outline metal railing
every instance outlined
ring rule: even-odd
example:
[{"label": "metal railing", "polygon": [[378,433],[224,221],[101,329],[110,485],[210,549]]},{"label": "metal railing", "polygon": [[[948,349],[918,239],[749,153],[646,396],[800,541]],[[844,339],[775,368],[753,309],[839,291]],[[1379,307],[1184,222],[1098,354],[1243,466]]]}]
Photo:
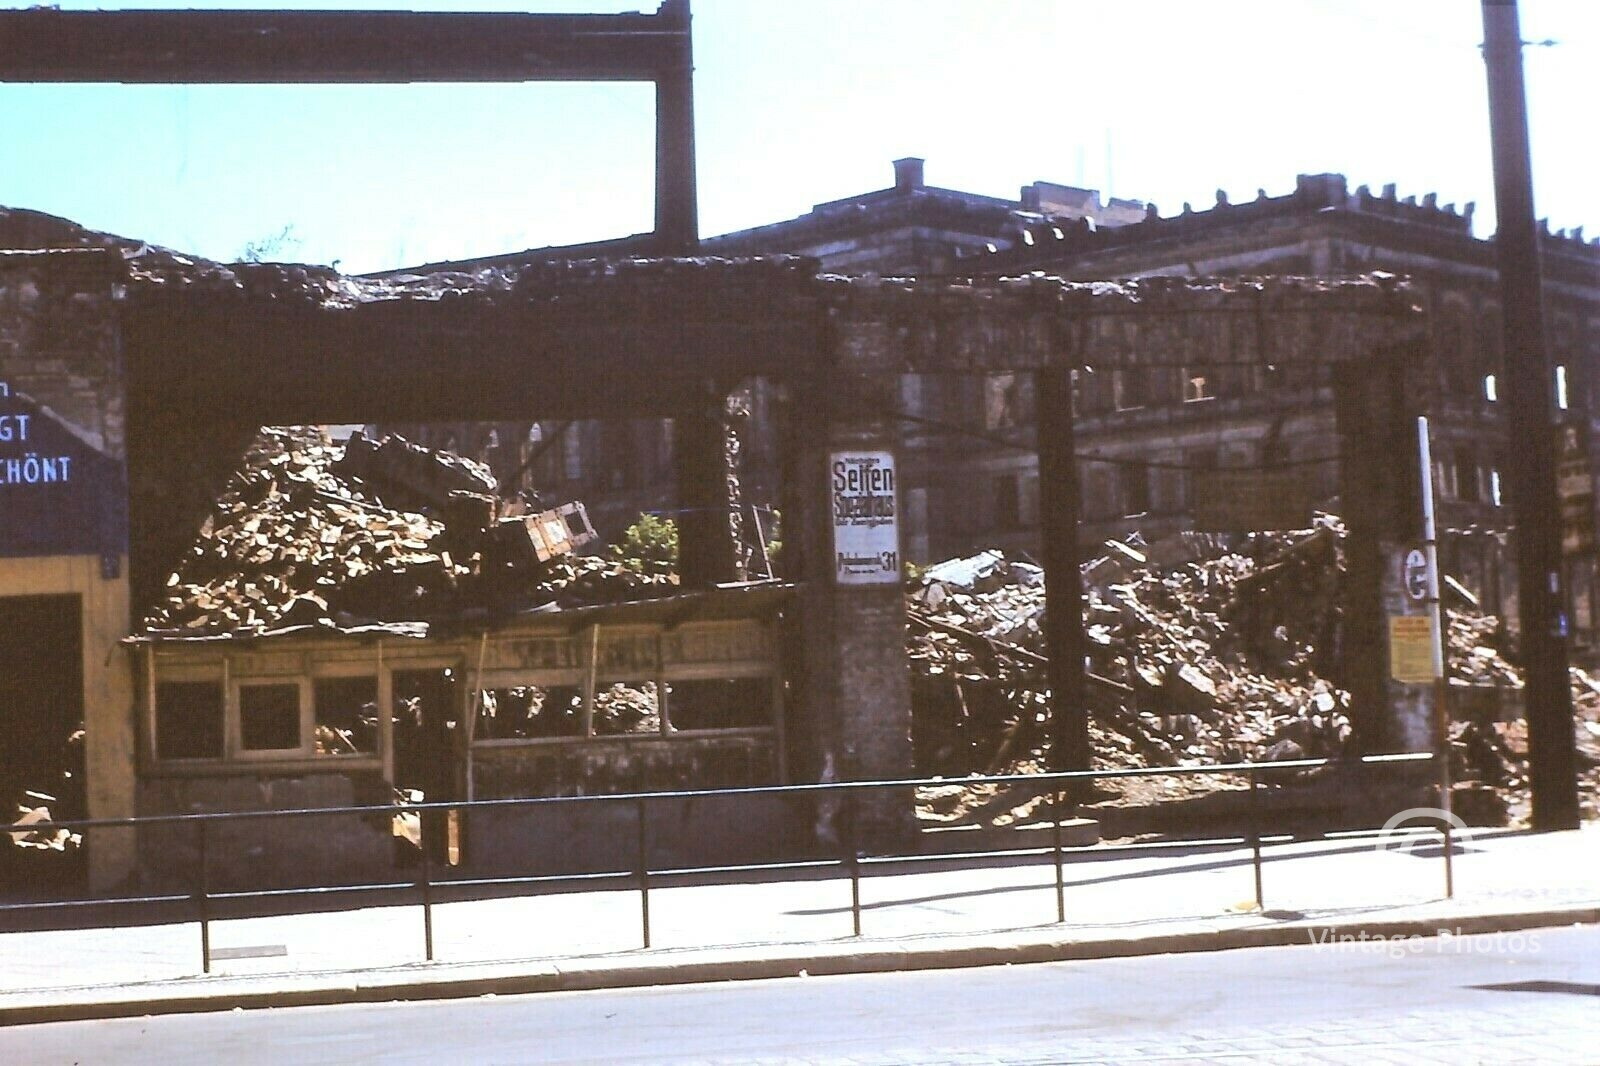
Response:
[{"label": "metal railing", "polygon": [[[1342,759],[1308,759],[1182,767],[1157,767],[1031,774],[824,783],[586,796],[287,809],[42,822],[15,829],[25,833],[192,826],[198,859],[195,883],[189,892],[0,903],[0,915],[92,907],[188,903],[198,924],[203,974],[212,972],[213,903],[226,900],[319,897],[380,892],[413,892],[419,897],[424,958],[435,961],[434,912],[438,890],[633,880],[639,896],[642,949],[651,948],[650,896],[653,878],[724,875],[723,884],[732,883],[732,876],[836,869],[849,877],[853,936],[862,936],[861,882],[864,867],[903,863],[972,862],[978,858],[1052,857],[1057,924],[1067,922],[1066,855],[1092,851],[1064,846],[1063,826],[1072,792],[1096,781],[1141,777],[1244,777],[1248,780],[1246,810],[1248,832],[1244,840],[1182,840],[1131,846],[1140,849],[1250,844],[1256,910],[1265,910],[1263,875],[1263,779],[1333,766],[1394,767],[1414,771],[1419,764],[1435,764],[1438,755],[1417,753]],[[558,805],[610,805],[631,807],[634,831],[632,870],[485,877],[436,877],[429,839],[423,838],[415,880],[218,891],[212,884],[212,827],[250,821],[285,822],[338,815],[382,816],[554,807]],[[648,805],[701,799],[806,796],[843,799],[835,855],[782,861],[651,868]],[[947,853],[913,852],[868,855],[858,848],[858,822],[864,796],[899,789],[909,807],[913,788],[1026,784],[1052,796],[1051,844],[1047,847]],[[1444,817],[1439,825],[1446,898],[1454,898],[1452,821]],[[1094,846],[1093,857],[1130,850],[1130,846]]]}]

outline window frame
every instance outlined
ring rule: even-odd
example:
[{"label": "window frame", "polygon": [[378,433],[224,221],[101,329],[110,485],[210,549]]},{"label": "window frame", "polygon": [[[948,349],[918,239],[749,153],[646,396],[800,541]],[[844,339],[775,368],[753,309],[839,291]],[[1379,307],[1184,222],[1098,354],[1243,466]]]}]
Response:
[{"label": "window frame", "polygon": [[[271,766],[287,773],[387,770],[393,759],[392,671],[411,667],[411,658],[393,662],[381,657],[316,662],[314,651],[293,656],[308,669],[294,670],[273,669],[240,671],[232,654],[207,662],[162,661],[158,652],[152,648],[145,664],[146,677],[140,715],[140,758],[154,773],[197,774],[258,773]],[[315,746],[315,682],[321,678],[374,678],[380,710],[376,752],[317,754]],[[220,755],[194,758],[164,756],[160,749],[158,731],[158,689],[165,683],[209,683],[222,689],[222,742]],[[249,749],[244,747],[240,689],[258,685],[283,685],[297,688],[298,745],[289,748]]]},{"label": "window frame", "polygon": [[[266,675],[233,676],[229,683],[225,743],[225,759],[238,762],[282,761],[287,758],[326,758],[313,756],[308,734],[312,717],[310,676]],[[254,687],[294,687],[297,691],[298,744],[294,747],[253,749],[244,747],[243,738],[242,689]]]}]

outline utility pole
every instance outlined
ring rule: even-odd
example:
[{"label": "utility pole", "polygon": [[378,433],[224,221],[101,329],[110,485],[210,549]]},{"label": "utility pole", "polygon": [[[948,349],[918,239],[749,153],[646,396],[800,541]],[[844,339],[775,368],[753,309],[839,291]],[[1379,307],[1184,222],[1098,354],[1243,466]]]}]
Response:
[{"label": "utility pole", "polygon": [[1520,635],[1523,662],[1533,829],[1543,831],[1576,828],[1581,824],[1577,791],[1574,728],[1568,673],[1567,626],[1561,590],[1562,544],[1555,466],[1554,381],[1544,341],[1539,235],[1534,210],[1519,17],[1516,0],[1482,0],[1497,218],[1495,241],[1503,308],[1505,380],[1510,443],[1507,488],[1515,529],[1515,555],[1518,572]]}]

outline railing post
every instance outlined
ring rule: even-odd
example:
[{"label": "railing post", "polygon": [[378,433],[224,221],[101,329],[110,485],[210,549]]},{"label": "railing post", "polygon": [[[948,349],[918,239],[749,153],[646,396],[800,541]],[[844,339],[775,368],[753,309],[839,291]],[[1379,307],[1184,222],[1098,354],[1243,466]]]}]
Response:
[{"label": "railing post", "polygon": [[856,826],[858,802],[857,798],[858,790],[852,789],[846,792],[845,815],[845,831],[846,859],[849,868],[851,885],[851,906],[854,937],[860,937],[862,933],[860,885],[860,857],[857,847],[857,837]]},{"label": "railing post", "polygon": [[636,867],[640,897],[643,947],[648,950],[651,946],[651,935],[649,901],[646,803],[643,797],[636,799],[636,842],[637,846]]},{"label": "railing post", "polygon": [[435,957],[434,948],[434,932],[432,902],[431,856],[429,850],[431,842],[421,819],[423,812],[419,810],[419,839],[421,843],[421,868],[420,879],[425,945],[425,953],[426,961],[433,962]]},{"label": "railing post", "polygon": [[1065,923],[1063,854],[1062,845],[1062,817],[1065,799],[1064,790],[1059,787],[1055,791],[1054,800],[1055,812],[1053,834],[1057,915],[1057,923]]},{"label": "railing post", "polygon": [[1453,866],[1453,817],[1446,817],[1443,822],[1443,855],[1446,895],[1447,899],[1454,899]]},{"label": "railing post", "polygon": [[1249,812],[1256,907],[1258,911],[1264,911],[1262,864],[1261,822],[1257,772],[1253,768],[1248,772],[1249,786]]},{"label": "railing post", "polygon": [[201,818],[197,823],[199,835],[198,851],[199,855],[199,888],[197,902],[200,926],[203,973],[210,974],[212,967],[209,921],[209,902],[208,819]]}]

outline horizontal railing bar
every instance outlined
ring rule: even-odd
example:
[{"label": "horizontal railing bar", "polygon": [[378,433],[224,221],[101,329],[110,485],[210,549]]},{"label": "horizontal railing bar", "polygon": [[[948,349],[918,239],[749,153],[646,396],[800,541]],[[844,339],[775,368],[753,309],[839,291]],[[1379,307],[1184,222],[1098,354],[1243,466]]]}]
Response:
[{"label": "horizontal railing bar", "polygon": [[967,777],[828,782],[697,790],[420,803],[197,813],[143,816],[115,819],[86,819],[39,822],[3,831],[33,834],[61,829],[136,828],[207,821],[215,822],[344,815],[389,815],[440,810],[469,811],[560,804],[681,800],[726,797],[865,791],[877,789],[942,787],[1027,782],[1043,786],[1060,782],[1160,776],[1221,776],[1354,765],[1434,762],[1438,757],[1431,753],[1401,753],[1345,759],[1309,759],[1178,767],[1147,767]]},{"label": "horizontal railing bar", "polygon": [[189,893],[179,895],[165,895],[55,900],[18,903],[0,903],[0,911],[17,911],[56,908],[102,906],[108,907],[135,904],[150,904],[180,902],[188,902],[194,898]]},{"label": "horizontal railing bar", "polygon": [[757,872],[828,868],[838,867],[846,864],[844,859],[823,859],[819,860],[797,860],[790,862],[757,863],[716,866],[652,868],[648,872],[652,879],[692,876],[713,873]]},{"label": "horizontal railing bar", "polygon": [[415,882],[394,882],[388,883],[354,884],[330,886],[306,886],[294,888],[222,891],[211,891],[207,893],[209,899],[240,899],[370,892],[417,888]]},{"label": "horizontal railing bar", "polygon": [[433,882],[434,888],[495,886],[499,885],[532,884],[566,881],[588,881],[631,878],[636,875],[631,871],[612,871],[565,874],[527,875],[492,878],[439,879]]}]

